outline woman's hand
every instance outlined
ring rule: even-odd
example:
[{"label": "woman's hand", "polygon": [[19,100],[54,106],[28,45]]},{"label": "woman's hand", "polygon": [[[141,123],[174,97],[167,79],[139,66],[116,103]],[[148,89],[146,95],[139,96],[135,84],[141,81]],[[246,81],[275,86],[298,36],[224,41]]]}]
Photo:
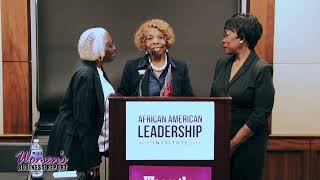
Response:
[{"label": "woman's hand", "polygon": [[235,143],[232,139],[230,142],[230,157],[232,157],[232,156],[237,149],[239,145],[240,144]]},{"label": "woman's hand", "polygon": [[249,127],[245,124],[237,133],[230,142],[230,157],[232,157],[232,156],[237,149],[240,145],[241,144],[244,142],[253,135],[253,133]]}]

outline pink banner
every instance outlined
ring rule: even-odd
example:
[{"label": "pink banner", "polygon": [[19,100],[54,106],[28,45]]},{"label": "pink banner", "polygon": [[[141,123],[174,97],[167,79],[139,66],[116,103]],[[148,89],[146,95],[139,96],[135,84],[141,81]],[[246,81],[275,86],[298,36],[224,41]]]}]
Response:
[{"label": "pink banner", "polygon": [[211,167],[201,167],[179,166],[130,166],[129,169],[129,180],[212,180],[211,169]]}]

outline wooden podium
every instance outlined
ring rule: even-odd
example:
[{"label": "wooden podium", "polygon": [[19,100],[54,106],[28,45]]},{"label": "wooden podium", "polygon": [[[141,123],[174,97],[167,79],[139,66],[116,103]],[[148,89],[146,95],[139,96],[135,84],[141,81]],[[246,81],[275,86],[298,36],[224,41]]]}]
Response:
[{"label": "wooden podium", "polygon": [[[176,166],[211,167],[212,180],[229,180],[229,169],[230,121],[231,99],[230,97],[170,97],[166,98],[156,97],[130,97],[114,96],[109,98],[109,139],[109,148],[109,180],[129,180],[129,167],[134,165],[155,166]],[[214,160],[126,160],[126,106],[127,102],[147,102],[150,101],[162,101],[171,102],[171,101],[184,103],[185,102],[214,102],[214,120],[215,118],[214,127]]]}]

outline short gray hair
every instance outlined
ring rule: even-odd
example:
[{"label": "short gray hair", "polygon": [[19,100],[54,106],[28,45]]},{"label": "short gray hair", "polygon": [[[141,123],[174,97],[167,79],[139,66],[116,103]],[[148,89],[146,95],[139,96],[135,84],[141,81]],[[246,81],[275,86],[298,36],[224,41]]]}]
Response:
[{"label": "short gray hair", "polygon": [[78,51],[80,58],[84,60],[95,61],[101,59],[105,56],[106,45],[106,38],[107,32],[104,28],[98,27],[94,28],[91,28],[83,32],[80,37],[78,43]]}]

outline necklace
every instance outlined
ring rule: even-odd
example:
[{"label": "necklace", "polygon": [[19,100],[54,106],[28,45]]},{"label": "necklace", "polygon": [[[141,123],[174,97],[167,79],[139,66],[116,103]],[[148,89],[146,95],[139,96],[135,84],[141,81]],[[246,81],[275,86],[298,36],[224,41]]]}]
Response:
[{"label": "necklace", "polygon": [[158,67],[160,68],[154,66],[152,63],[152,62],[149,58],[150,65],[152,69],[156,72],[160,72],[164,71],[165,67],[166,69],[167,63],[167,58],[165,58],[165,61],[162,67]]}]

